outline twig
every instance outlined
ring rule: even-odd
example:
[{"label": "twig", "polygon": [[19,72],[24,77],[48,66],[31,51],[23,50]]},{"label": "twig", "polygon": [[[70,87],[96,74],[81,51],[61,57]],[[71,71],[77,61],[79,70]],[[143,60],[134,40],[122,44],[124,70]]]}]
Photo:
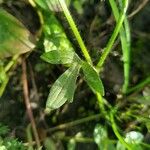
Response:
[{"label": "twig", "polygon": [[139,6],[139,7],[136,8],[132,13],[128,15],[128,18],[131,18],[135,15],[142,9],[143,9],[145,5],[150,1],[148,0],[143,0],[145,1],[142,0]]},{"label": "twig", "polygon": [[27,111],[27,113],[29,117],[33,131],[33,132],[35,139],[38,149],[40,148],[40,143],[39,136],[37,131],[35,122],[33,114],[31,107],[30,101],[29,98],[28,86],[27,77],[26,67],[26,63],[24,59],[22,59],[22,75],[23,87],[23,91],[25,103]]}]

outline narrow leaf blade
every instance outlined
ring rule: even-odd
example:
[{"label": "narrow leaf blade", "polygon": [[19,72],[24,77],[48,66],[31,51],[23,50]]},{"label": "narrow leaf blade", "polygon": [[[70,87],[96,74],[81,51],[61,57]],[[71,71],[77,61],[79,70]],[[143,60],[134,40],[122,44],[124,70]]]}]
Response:
[{"label": "narrow leaf blade", "polygon": [[76,86],[76,81],[79,71],[80,67],[81,66],[75,63],[58,78],[53,85],[50,91],[50,93],[47,100],[46,106],[46,110],[51,110],[56,109],[60,107],[67,101],[72,102]]},{"label": "narrow leaf blade", "polygon": [[95,92],[97,92],[101,94],[103,97],[104,95],[104,89],[103,84],[98,74],[94,68],[89,64],[87,62],[83,62],[82,65],[83,72],[85,77],[85,79],[90,88]]}]

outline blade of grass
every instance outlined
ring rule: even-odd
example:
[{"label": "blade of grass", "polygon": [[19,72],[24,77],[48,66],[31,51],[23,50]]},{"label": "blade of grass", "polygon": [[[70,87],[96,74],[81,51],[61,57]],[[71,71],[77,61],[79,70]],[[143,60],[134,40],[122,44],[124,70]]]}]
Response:
[{"label": "blade of grass", "polygon": [[118,34],[119,33],[122,26],[122,24],[124,20],[128,5],[128,0],[124,0],[124,7],[123,7],[118,19],[116,26],[110,39],[108,42],[109,43],[105,46],[107,47],[105,48],[103,53],[98,62],[97,66],[96,66],[98,71],[100,71],[101,68],[105,61],[105,60],[107,57],[113,45]]},{"label": "blade of grass", "polygon": [[74,34],[74,35],[76,38],[83,54],[85,58],[87,61],[88,62],[91,64],[92,64],[92,61],[87,49],[81,37],[79,32],[73,19],[68,9],[64,0],[58,0],[60,4],[60,5],[62,8],[65,16]]},{"label": "blade of grass", "polygon": [[[126,94],[127,88],[128,90],[129,80],[130,64],[130,44],[131,46],[130,42],[131,44],[130,35],[130,29],[128,21],[126,16],[125,15],[124,23],[124,27],[122,26],[120,30],[120,36],[122,49],[123,53],[124,71],[124,82],[122,90],[124,94],[125,92]],[[118,10],[116,2],[113,0],[109,0],[109,2],[111,6],[114,16],[116,20],[117,21],[119,17],[119,10]]]},{"label": "blade of grass", "polygon": [[2,96],[5,90],[9,80],[9,77],[5,78],[5,79],[1,85],[0,88],[0,98]]},{"label": "blade of grass", "polygon": [[124,23],[126,38],[126,45],[122,45],[123,54],[124,70],[124,83],[122,88],[122,92],[126,94],[126,93],[128,89],[130,77],[130,52],[131,48],[130,50],[131,44],[131,39],[130,30],[129,23],[127,19],[127,17],[125,17]]},{"label": "blade of grass", "polygon": [[66,123],[61,124],[57,126],[51,128],[46,131],[49,132],[53,132],[59,130],[65,129],[66,128],[67,129],[71,127],[76,126],[80,124],[88,122],[94,120],[98,119],[103,115],[101,114],[97,114],[95,115],[94,115],[83,118],[76,120]]},{"label": "blade of grass", "polygon": [[131,94],[129,93],[140,90],[145,86],[149,84],[150,84],[150,76],[148,77],[144,80],[135,86],[129,89],[128,88],[127,94]]}]

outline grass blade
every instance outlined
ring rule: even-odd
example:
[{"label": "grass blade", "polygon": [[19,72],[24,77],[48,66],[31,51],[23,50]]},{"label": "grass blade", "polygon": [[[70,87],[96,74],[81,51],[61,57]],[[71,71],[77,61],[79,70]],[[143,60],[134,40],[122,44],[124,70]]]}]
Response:
[{"label": "grass blade", "polygon": [[[130,30],[128,21],[126,16],[125,15],[124,23],[124,27],[122,26],[120,30],[120,35],[122,50],[123,54],[124,70],[124,82],[122,90],[124,94],[125,92],[126,94],[128,87],[129,83],[129,79],[130,65],[130,42],[131,44],[130,35]],[[114,16],[116,21],[118,21],[119,15],[119,10],[118,10],[116,2],[113,0],[109,0],[109,2],[111,6]]]},{"label": "grass blade", "polygon": [[96,67],[97,67],[97,69],[99,72],[101,68],[105,61],[105,60],[107,57],[113,45],[118,34],[119,33],[122,26],[122,24],[124,20],[128,5],[128,0],[125,0],[124,2],[124,6],[119,16],[116,26],[112,35],[109,41],[108,40],[108,44],[106,46],[106,48],[105,48],[103,53],[99,60],[99,61]]}]

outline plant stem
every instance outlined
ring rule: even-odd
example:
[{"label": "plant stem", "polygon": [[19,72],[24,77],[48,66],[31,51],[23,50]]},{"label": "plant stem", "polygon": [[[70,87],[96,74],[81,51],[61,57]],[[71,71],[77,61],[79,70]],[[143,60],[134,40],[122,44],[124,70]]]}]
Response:
[{"label": "plant stem", "polygon": [[101,57],[100,58],[98,63],[97,66],[96,65],[98,71],[100,71],[101,68],[105,61],[105,60],[107,57],[111,49],[118,34],[121,28],[122,24],[124,20],[128,5],[128,0],[124,0],[124,6],[123,10],[122,10],[119,18],[113,33],[109,41],[108,42],[108,43],[105,49],[104,50],[104,51]]},{"label": "plant stem", "polygon": [[23,87],[23,91],[25,102],[26,107],[27,111],[31,124],[33,131],[33,135],[34,135],[38,150],[39,148],[40,150],[40,143],[39,136],[37,130],[36,125],[33,114],[29,98],[28,85],[27,79],[26,64],[25,60],[23,58],[22,63],[22,71],[23,71],[22,75]]},{"label": "plant stem", "polygon": [[[19,55],[17,54],[12,57],[12,58],[4,68],[5,75],[11,68],[12,68],[15,63],[16,65],[17,60],[19,57]],[[9,75],[6,75],[6,77],[2,84],[1,83],[0,90],[0,98],[2,96],[8,83],[9,79]]]},{"label": "plant stem", "polygon": [[97,115],[94,115],[84,118],[77,120],[67,123],[62,124],[52,128],[51,128],[46,131],[50,132],[63,129],[71,127],[77,125],[87,122],[91,121],[92,120],[98,119],[103,115],[99,114],[95,114]]},{"label": "plant stem", "polygon": [[11,69],[11,68],[17,61],[17,60],[19,57],[19,55],[17,54],[15,55],[14,55],[7,65],[6,65],[4,69],[6,73],[7,72]]},{"label": "plant stem", "polygon": [[109,120],[109,118],[105,109],[103,98],[100,93],[97,92],[96,94],[99,106],[100,110],[105,117]]},{"label": "plant stem", "polygon": [[9,80],[9,76],[7,76],[3,82],[0,87],[0,99],[3,94],[7,85]]},{"label": "plant stem", "polygon": [[144,80],[135,86],[131,88],[127,91],[127,95],[128,94],[130,93],[141,89],[145,86],[150,83],[150,76],[148,77]]},{"label": "plant stem", "polygon": [[114,112],[111,112],[110,115],[110,119],[112,126],[112,128],[116,136],[119,140],[128,150],[132,150],[130,147],[125,141],[118,131],[114,118]]},{"label": "plant stem", "polygon": [[94,143],[94,139],[93,138],[81,137],[73,137],[69,136],[65,136],[59,139],[61,139],[67,141],[69,141],[71,139],[75,140],[75,142],[82,143]]},{"label": "plant stem", "polygon": [[[128,89],[129,81],[130,64],[130,52],[131,40],[129,24],[126,16],[125,15],[124,22],[124,28],[123,25],[121,26],[120,31],[120,36],[122,49],[123,55],[123,59],[124,65],[123,63],[124,69],[124,81],[122,89],[123,93],[126,93],[127,89]],[[109,0],[109,2],[111,6],[113,13],[114,16],[116,21],[118,21],[119,15],[119,11],[117,7],[117,5],[115,1],[116,0]],[[120,7],[121,5],[121,0],[120,2]]]},{"label": "plant stem", "polygon": [[130,30],[129,23],[127,19],[127,17],[125,17],[124,24],[125,30],[126,40],[126,44],[124,49],[123,47],[123,54],[124,70],[124,83],[122,88],[122,92],[126,94],[127,90],[128,90],[130,75],[130,55],[131,39]]},{"label": "plant stem", "polygon": [[59,0],[59,2],[63,10],[65,16],[74,34],[74,35],[76,38],[81,49],[84,56],[88,63],[89,62],[91,65],[92,63],[92,61],[87,49],[81,37],[79,32],[73,19],[67,7],[65,2],[63,1],[65,0]]}]

